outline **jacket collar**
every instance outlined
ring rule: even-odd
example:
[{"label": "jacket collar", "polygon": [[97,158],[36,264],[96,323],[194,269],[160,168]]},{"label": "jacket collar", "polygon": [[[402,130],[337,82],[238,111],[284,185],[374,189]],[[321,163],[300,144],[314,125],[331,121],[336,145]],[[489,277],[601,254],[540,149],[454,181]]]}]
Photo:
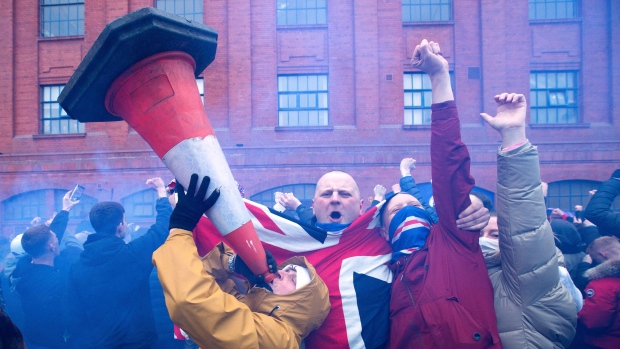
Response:
[{"label": "jacket collar", "polygon": [[609,260],[601,264],[586,271],[584,275],[587,279],[592,280],[599,279],[607,277],[620,277],[620,260]]}]

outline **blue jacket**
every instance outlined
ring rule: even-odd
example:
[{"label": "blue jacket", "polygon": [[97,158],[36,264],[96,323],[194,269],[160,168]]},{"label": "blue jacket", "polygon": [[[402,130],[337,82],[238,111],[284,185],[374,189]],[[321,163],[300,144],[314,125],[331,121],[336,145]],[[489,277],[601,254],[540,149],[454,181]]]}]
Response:
[{"label": "blue jacket", "polygon": [[88,237],[79,261],[72,266],[69,275],[68,298],[68,317],[71,321],[69,330],[71,346],[75,348],[147,348],[157,338],[153,316],[149,286],[149,277],[153,267],[151,260],[153,252],[163,244],[169,233],[168,226],[172,209],[166,198],[159,198],[156,205],[157,214],[156,222],[145,235],[127,244],[121,239],[113,235],[97,233]]}]

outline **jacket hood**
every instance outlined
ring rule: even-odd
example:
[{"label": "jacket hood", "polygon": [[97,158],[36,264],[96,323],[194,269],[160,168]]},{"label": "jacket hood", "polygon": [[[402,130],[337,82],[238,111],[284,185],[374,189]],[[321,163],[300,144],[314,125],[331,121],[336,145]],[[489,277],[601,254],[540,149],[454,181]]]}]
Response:
[{"label": "jacket hood", "polygon": [[80,261],[86,265],[100,265],[113,260],[125,246],[124,241],[114,235],[102,234],[97,233],[95,234],[89,235],[84,245],[84,250],[80,255]]},{"label": "jacket hood", "polygon": [[304,257],[293,257],[284,262],[279,265],[279,269],[290,264],[301,266],[307,268],[310,274],[312,280],[308,284],[287,295],[277,295],[259,287],[255,287],[246,295],[245,302],[248,307],[253,311],[268,314],[273,317],[290,325],[299,336],[303,339],[311,332],[319,327],[327,316],[330,310],[329,293],[327,287],[314,268]]},{"label": "jacket hood", "polygon": [[555,219],[550,223],[554,234],[556,247],[558,247],[563,253],[567,253],[571,254],[580,252],[581,237],[577,229],[573,223],[559,219]]},{"label": "jacket hood", "polygon": [[588,280],[592,280],[604,278],[609,277],[620,277],[620,260],[609,260],[601,264],[586,271],[584,275]]}]

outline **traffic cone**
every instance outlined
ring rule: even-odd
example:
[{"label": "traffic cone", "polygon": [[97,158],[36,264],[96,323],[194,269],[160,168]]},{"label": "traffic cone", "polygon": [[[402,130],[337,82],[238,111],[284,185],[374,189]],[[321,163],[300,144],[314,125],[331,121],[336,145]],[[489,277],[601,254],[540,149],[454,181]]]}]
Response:
[{"label": "traffic cone", "polygon": [[256,275],[264,274],[267,281],[274,279],[274,274],[268,273],[264,249],[251,222],[250,216],[238,191],[237,186],[215,134],[206,115],[194,77],[195,64],[193,58],[185,52],[173,51],[156,54],[137,63],[118,77],[109,88],[105,100],[106,108],[111,114],[122,117],[153,149],[182,185],[187,188],[192,174],[197,173],[200,178],[207,176],[211,177],[210,192],[220,187],[220,196],[216,203],[206,214],[230,245],[241,257]]}]

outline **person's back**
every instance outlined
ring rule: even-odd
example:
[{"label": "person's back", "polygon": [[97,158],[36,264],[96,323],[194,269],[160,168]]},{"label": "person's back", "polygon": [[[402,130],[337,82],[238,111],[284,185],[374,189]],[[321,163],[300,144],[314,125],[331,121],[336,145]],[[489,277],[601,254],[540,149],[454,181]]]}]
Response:
[{"label": "person's back", "polygon": [[151,262],[152,253],[164,242],[168,234],[167,224],[172,210],[166,197],[162,182],[160,178],[162,193],[156,185],[160,197],[156,205],[157,215],[156,222],[144,236],[125,244],[123,240],[126,226],[123,207],[119,203],[107,202],[99,203],[92,208],[90,217],[97,234],[89,235],[79,261],[73,265],[69,274],[68,303],[68,317],[70,321],[70,343],[73,348],[148,348],[156,338],[156,334],[150,297],[149,278],[153,266]]}]

